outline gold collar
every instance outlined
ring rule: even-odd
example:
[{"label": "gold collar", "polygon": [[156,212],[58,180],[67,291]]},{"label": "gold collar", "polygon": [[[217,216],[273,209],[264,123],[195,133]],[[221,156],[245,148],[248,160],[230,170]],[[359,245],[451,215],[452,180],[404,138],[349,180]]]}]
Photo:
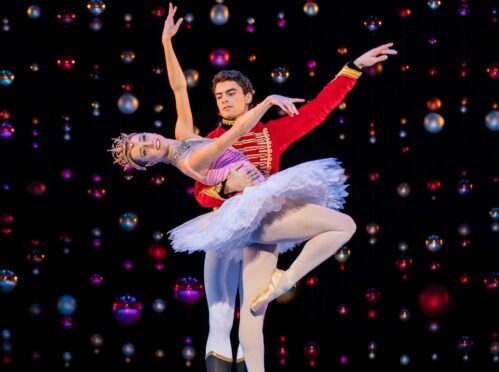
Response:
[{"label": "gold collar", "polygon": [[235,121],[236,120],[230,120],[223,118],[222,117],[222,122],[221,120],[222,125],[230,126],[230,127],[234,125]]}]

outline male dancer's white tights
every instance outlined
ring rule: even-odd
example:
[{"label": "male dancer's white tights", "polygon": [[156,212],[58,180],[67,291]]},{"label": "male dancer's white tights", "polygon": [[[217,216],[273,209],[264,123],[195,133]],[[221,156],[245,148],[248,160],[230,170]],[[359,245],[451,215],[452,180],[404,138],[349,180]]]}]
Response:
[{"label": "male dancer's white tights", "polygon": [[245,362],[248,372],[254,372],[264,371],[264,346],[263,331],[264,313],[257,315],[253,315],[250,310],[250,306],[255,297],[259,295],[267,286],[269,283],[272,272],[276,268],[278,255],[277,245],[261,245],[257,247],[245,247],[243,253],[243,283],[242,300],[240,310],[239,340],[243,350]]},{"label": "male dancer's white tights", "polygon": [[241,344],[245,344],[246,354],[254,355],[253,359],[258,360],[258,363],[263,363],[263,335],[262,331],[264,315],[254,317],[251,313],[249,307],[252,301],[268,284],[270,276],[277,263],[277,252],[276,245],[265,246],[261,245],[256,248],[244,248],[244,254],[246,285],[240,287],[242,263],[212,251],[208,251],[205,256],[204,275],[205,290],[209,312],[209,330],[205,356],[212,355],[222,360],[231,361],[233,357],[230,335],[233,324],[234,316],[236,295],[239,287],[241,303],[240,310],[240,326],[239,331],[240,343],[237,353],[237,360],[244,358]]},{"label": "male dancer's white tights", "polygon": [[[206,356],[213,355],[218,358],[228,361],[233,361],[233,356],[230,335],[233,324],[234,317],[236,296],[241,278],[241,263],[213,251],[206,252],[204,267],[204,281],[209,313],[209,329],[208,338],[206,346]],[[237,360],[243,358],[241,346],[239,346],[237,354]]]}]

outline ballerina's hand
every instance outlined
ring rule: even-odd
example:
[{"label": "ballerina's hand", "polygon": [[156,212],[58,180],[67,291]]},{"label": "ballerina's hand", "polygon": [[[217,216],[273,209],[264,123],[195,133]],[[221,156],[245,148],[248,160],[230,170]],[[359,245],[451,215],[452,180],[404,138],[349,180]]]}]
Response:
[{"label": "ballerina's hand", "polygon": [[183,21],[183,18],[178,19],[176,23],[174,21],[174,16],[177,10],[177,7],[173,7],[173,6],[170,2],[169,5],[169,12],[167,17],[165,21],[162,36],[162,41],[164,42],[167,40],[171,39],[177,32],[180,26]]},{"label": "ballerina's hand", "polygon": [[299,112],[294,103],[297,102],[304,102],[305,100],[301,98],[291,98],[278,95],[272,95],[270,96],[269,96],[271,104],[279,106],[286,114],[290,116],[299,115]]}]

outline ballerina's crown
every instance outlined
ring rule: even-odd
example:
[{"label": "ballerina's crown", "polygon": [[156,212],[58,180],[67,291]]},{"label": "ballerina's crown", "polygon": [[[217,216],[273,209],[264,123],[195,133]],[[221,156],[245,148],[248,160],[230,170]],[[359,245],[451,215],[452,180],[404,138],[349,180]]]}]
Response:
[{"label": "ballerina's crown", "polygon": [[140,170],[145,170],[146,168],[138,164],[131,159],[130,155],[131,151],[131,147],[129,139],[134,133],[131,134],[121,133],[119,137],[112,139],[113,143],[111,147],[108,151],[112,154],[114,160],[112,164],[116,163],[122,167],[125,170],[132,168]]}]

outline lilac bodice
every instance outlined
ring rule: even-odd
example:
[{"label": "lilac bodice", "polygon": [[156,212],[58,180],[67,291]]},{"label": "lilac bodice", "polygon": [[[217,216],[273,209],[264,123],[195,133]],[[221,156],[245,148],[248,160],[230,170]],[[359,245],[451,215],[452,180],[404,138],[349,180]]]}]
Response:
[{"label": "lilac bodice", "polygon": [[[233,148],[229,148],[216,160],[211,164],[206,177],[206,185],[214,185],[222,182],[227,179],[230,171],[237,165],[242,164],[241,169],[246,170],[256,169],[256,167],[241,153]],[[259,182],[262,182],[265,178],[261,173],[259,177]]]},{"label": "lilac bodice", "polygon": [[[209,142],[213,141],[213,139],[202,138],[204,139],[199,139],[180,141],[174,150],[177,152],[172,160],[172,164],[174,165],[187,175],[207,185],[215,185],[226,180],[231,170],[238,165],[242,164],[242,169],[245,170],[257,169],[242,153],[232,147],[228,149],[211,164],[205,177],[192,169],[189,164],[189,157],[192,152],[199,147]],[[261,182],[265,180],[265,177],[260,173],[258,181]]]}]

